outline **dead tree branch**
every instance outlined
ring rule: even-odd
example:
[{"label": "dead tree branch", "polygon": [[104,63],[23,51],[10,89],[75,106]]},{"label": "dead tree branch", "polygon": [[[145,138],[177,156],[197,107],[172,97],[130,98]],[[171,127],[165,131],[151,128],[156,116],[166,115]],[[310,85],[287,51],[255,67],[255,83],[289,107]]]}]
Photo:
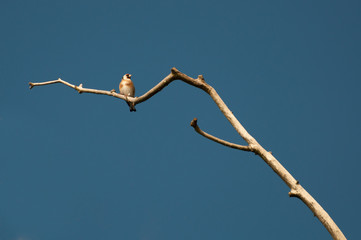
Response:
[{"label": "dead tree branch", "polygon": [[[115,97],[121,99],[126,100],[126,98],[124,95],[116,93],[115,90],[105,91],[107,90],[99,90],[95,89],[83,88],[83,84],[80,84],[79,86],[71,84],[59,78],[56,80],[54,80],[45,82],[35,83],[29,82],[29,88],[31,89],[36,86],[51,85],[49,84],[61,83],[74,89],[78,91],[78,93],[90,93],[106,95]],[[135,98],[129,97],[128,96],[128,100],[134,99]]]},{"label": "dead tree branch", "polygon": [[209,94],[220,110],[239,134],[248,144],[248,146],[243,146],[227,142],[223,140],[219,139],[200,130],[195,121],[192,125],[197,132],[209,139],[224,145],[230,147],[246,151],[251,151],[260,156],[287,185],[290,188],[289,197],[296,197],[303,201],[329,232],[334,239],[346,239],[342,232],[324,209],[320,205],[299,183],[281,164],[272,154],[273,153],[267,151],[250,135],[233,114],[214,89],[206,83],[202,75],[199,75],[197,79],[194,79],[182,73],[175,68],[171,68],[171,73],[155,86],[140,97],[128,97],[128,100],[122,95],[117,93],[113,90],[109,91],[83,88],[81,83],[78,87],[60,79],[52,81],[37,83],[29,83],[30,89],[35,86],[39,86],[57,83],[62,83],[76,90],[80,93],[88,93],[101,94],[115,97],[126,101],[133,102],[135,105],[144,102],[159,92],[174,80],[180,80],[195,87],[199,88]]},{"label": "dead tree branch", "polygon": [[205,132],[200,129],[197,123],[197,118],[194,118],[191,122],[191,124],[190,124],[194,129],[196,132],[205,137],[213,141],[228,147],[240,150],[247,151],[252,151],[250,147],[249,146],[245,146],[232,143],[229,142],[216,137],[209,134]]}]

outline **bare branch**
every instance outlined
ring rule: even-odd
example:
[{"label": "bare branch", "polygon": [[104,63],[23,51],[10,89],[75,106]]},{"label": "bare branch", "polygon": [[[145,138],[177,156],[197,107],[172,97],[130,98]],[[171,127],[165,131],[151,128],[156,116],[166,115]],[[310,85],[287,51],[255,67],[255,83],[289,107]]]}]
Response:
[{"label": "bare branch", "polygon": [[205,137],[213,141],[228,147],[240,150],[247,151],[252,151],[250,147],[249,146],[245,146],[232,143],[221,139],[211,135],[205,132],[200,129],[197,123],[197,118],[194,118],[191,122],[191,124],[190,124],[194,129],[196,132]]},{"label": "bare branch", "polygon": [[[61,83],[74,89],[78,91],[78,93],[89,93],[105,95],[112,96],[121,99],[126,100],[126,98],[124,95],[116,93],[114,89],[109,91],[103,90],[91,89],[87,88],[83,88],[83,84],[81,84],[78,86],[71,84],[59,78],[56,80],[54,80],[45,82],[35,83],[29,82],[29,88],[31,89],[35,86],[40,86],[53,84],[57,83]],[[134,102],[134,98],[130,97],[128,97],[128,100],[131,101],[133,100]]]},{"label": "bare branch", "polygon": [[180,80],[195,87],[199,88],[209,94],[224,115],[239,134],[248,144],[248,146],[242,146],[227,142],[223,140],[219,139],[200,130],[195,121],[192,126],[200,134],[214,141],[229,147],[231,147],[247,151],[251,151],[260,156],[273,170],[287,185],[290,188],[289,197],[296,197],[302,200],[320,221],[329,232],[334,239],[346,239],[341,231],[336,224],[328,214],[318,203],[299,183],[282,165],[272,154],[271,152],[267,151],[250,135],[233,114],[214,89],[206,83],[202,75],[199,75],[197,79],[194,79],[182,73],[175,68],[171,68],[171,73],[155,86],[143,95],[135,98],[129,97],[126,99],[124,95],[115,93],[115,90],[108,91],[84,88],[83,88],[81,83],[78,87],[60,79],[41,83],[29,83],[30,89],[35,86],[39,86],[57,83],[62,83],[76,90],[80,93],[86,92],[87,93],[101,94],[111,96],[134,103],[134,105],[145,101],[149,99],[175,80]]},{"label": "bare branch", "polygon": [[181,80],[191,85],[199,88],[207,92],[209,92],[211,89],[209,85],[205,83],[203,76],[201,74],[196,80],[186,75],[175,68],[172,68],[170,74],[162,80],[155,86],[143,95],[139,97],[129,97],[125,98],[125,96],[117,93],[113,90],[109,91],[93,89],[83,88],[81,83],[79,86],[77,86],[69,83],[61,79],[51,81],[36,83],[29,82],[30,90],[35,86],[40,86],[52,84],[57,83],[61,83],[66,85],[76,90],[80,93],[89,93],[106,95],[115,97],[129,102],[133,102],[135,105],[143,102],[147,100],[159,92],[173,81],[176,80]]}]

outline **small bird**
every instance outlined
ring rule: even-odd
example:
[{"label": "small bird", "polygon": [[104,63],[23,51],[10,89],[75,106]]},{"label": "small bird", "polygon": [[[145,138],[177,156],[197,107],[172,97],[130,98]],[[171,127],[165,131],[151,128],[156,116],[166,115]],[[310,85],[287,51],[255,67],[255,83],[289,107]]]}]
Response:
[{"label": "small bird", "polygon": [[[135,95],[135,89],[132,81],[131,80],[131,74],[125,74],[122,79],[119,85],[119,89],[120,93],[121,94],[126,96],[127,99],[128,95],[130,97],[134,97]],[[126,101],[130,109],[130,112],[136,111],[134,104],[134,103]]]}]

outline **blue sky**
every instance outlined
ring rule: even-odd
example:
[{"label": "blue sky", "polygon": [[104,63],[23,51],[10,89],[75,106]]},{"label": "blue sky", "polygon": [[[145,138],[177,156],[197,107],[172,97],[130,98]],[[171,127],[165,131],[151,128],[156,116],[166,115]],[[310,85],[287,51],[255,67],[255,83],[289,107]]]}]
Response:
[{"label": "blue sky", "polygon": [[136,96],[142,95],[167,75],[173,66],[192,77],[203,74],[207,82],[214,87],[245,128],[288,169],[325,209],[349,239],[359,239],[361,235],[360,222],[361,178],[360,173],[361,137],[361,5],[357,1],[75,1],[16,1],[2,0],[0,4],[0,24],[1,28],[0,83],[0,240],[81,239],[330,239],[329,234],[300,200],[287,197],[288,188],[264,162],[253,154],[223,147],[196,134],[189,125],[194,116],[198,118],[201,129],[231,142],[245,144],[205,92],[180,82],[174,82],[151,99],[137,106],[137,113],[131,113],[124,102],[114,98],[90,94],[81,94],[63,85],[50,85],[29,90],[28,83],[52,80],[59,78],[85,87],[109,90],[117,87],[122,75],[131,72],[136,88]]}]

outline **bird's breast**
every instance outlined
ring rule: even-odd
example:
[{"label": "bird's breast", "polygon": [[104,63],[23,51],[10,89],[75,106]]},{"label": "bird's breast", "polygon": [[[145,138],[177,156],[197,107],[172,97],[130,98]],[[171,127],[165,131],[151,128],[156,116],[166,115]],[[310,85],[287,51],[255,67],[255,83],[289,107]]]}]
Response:
[{"label": "bird's breast", "polygon": [[121,83],[119,85],[120,94],[126,95],[127,96],[134,97],[135,93],[135,91],[133,83],[130,81],[121,81]]}]

